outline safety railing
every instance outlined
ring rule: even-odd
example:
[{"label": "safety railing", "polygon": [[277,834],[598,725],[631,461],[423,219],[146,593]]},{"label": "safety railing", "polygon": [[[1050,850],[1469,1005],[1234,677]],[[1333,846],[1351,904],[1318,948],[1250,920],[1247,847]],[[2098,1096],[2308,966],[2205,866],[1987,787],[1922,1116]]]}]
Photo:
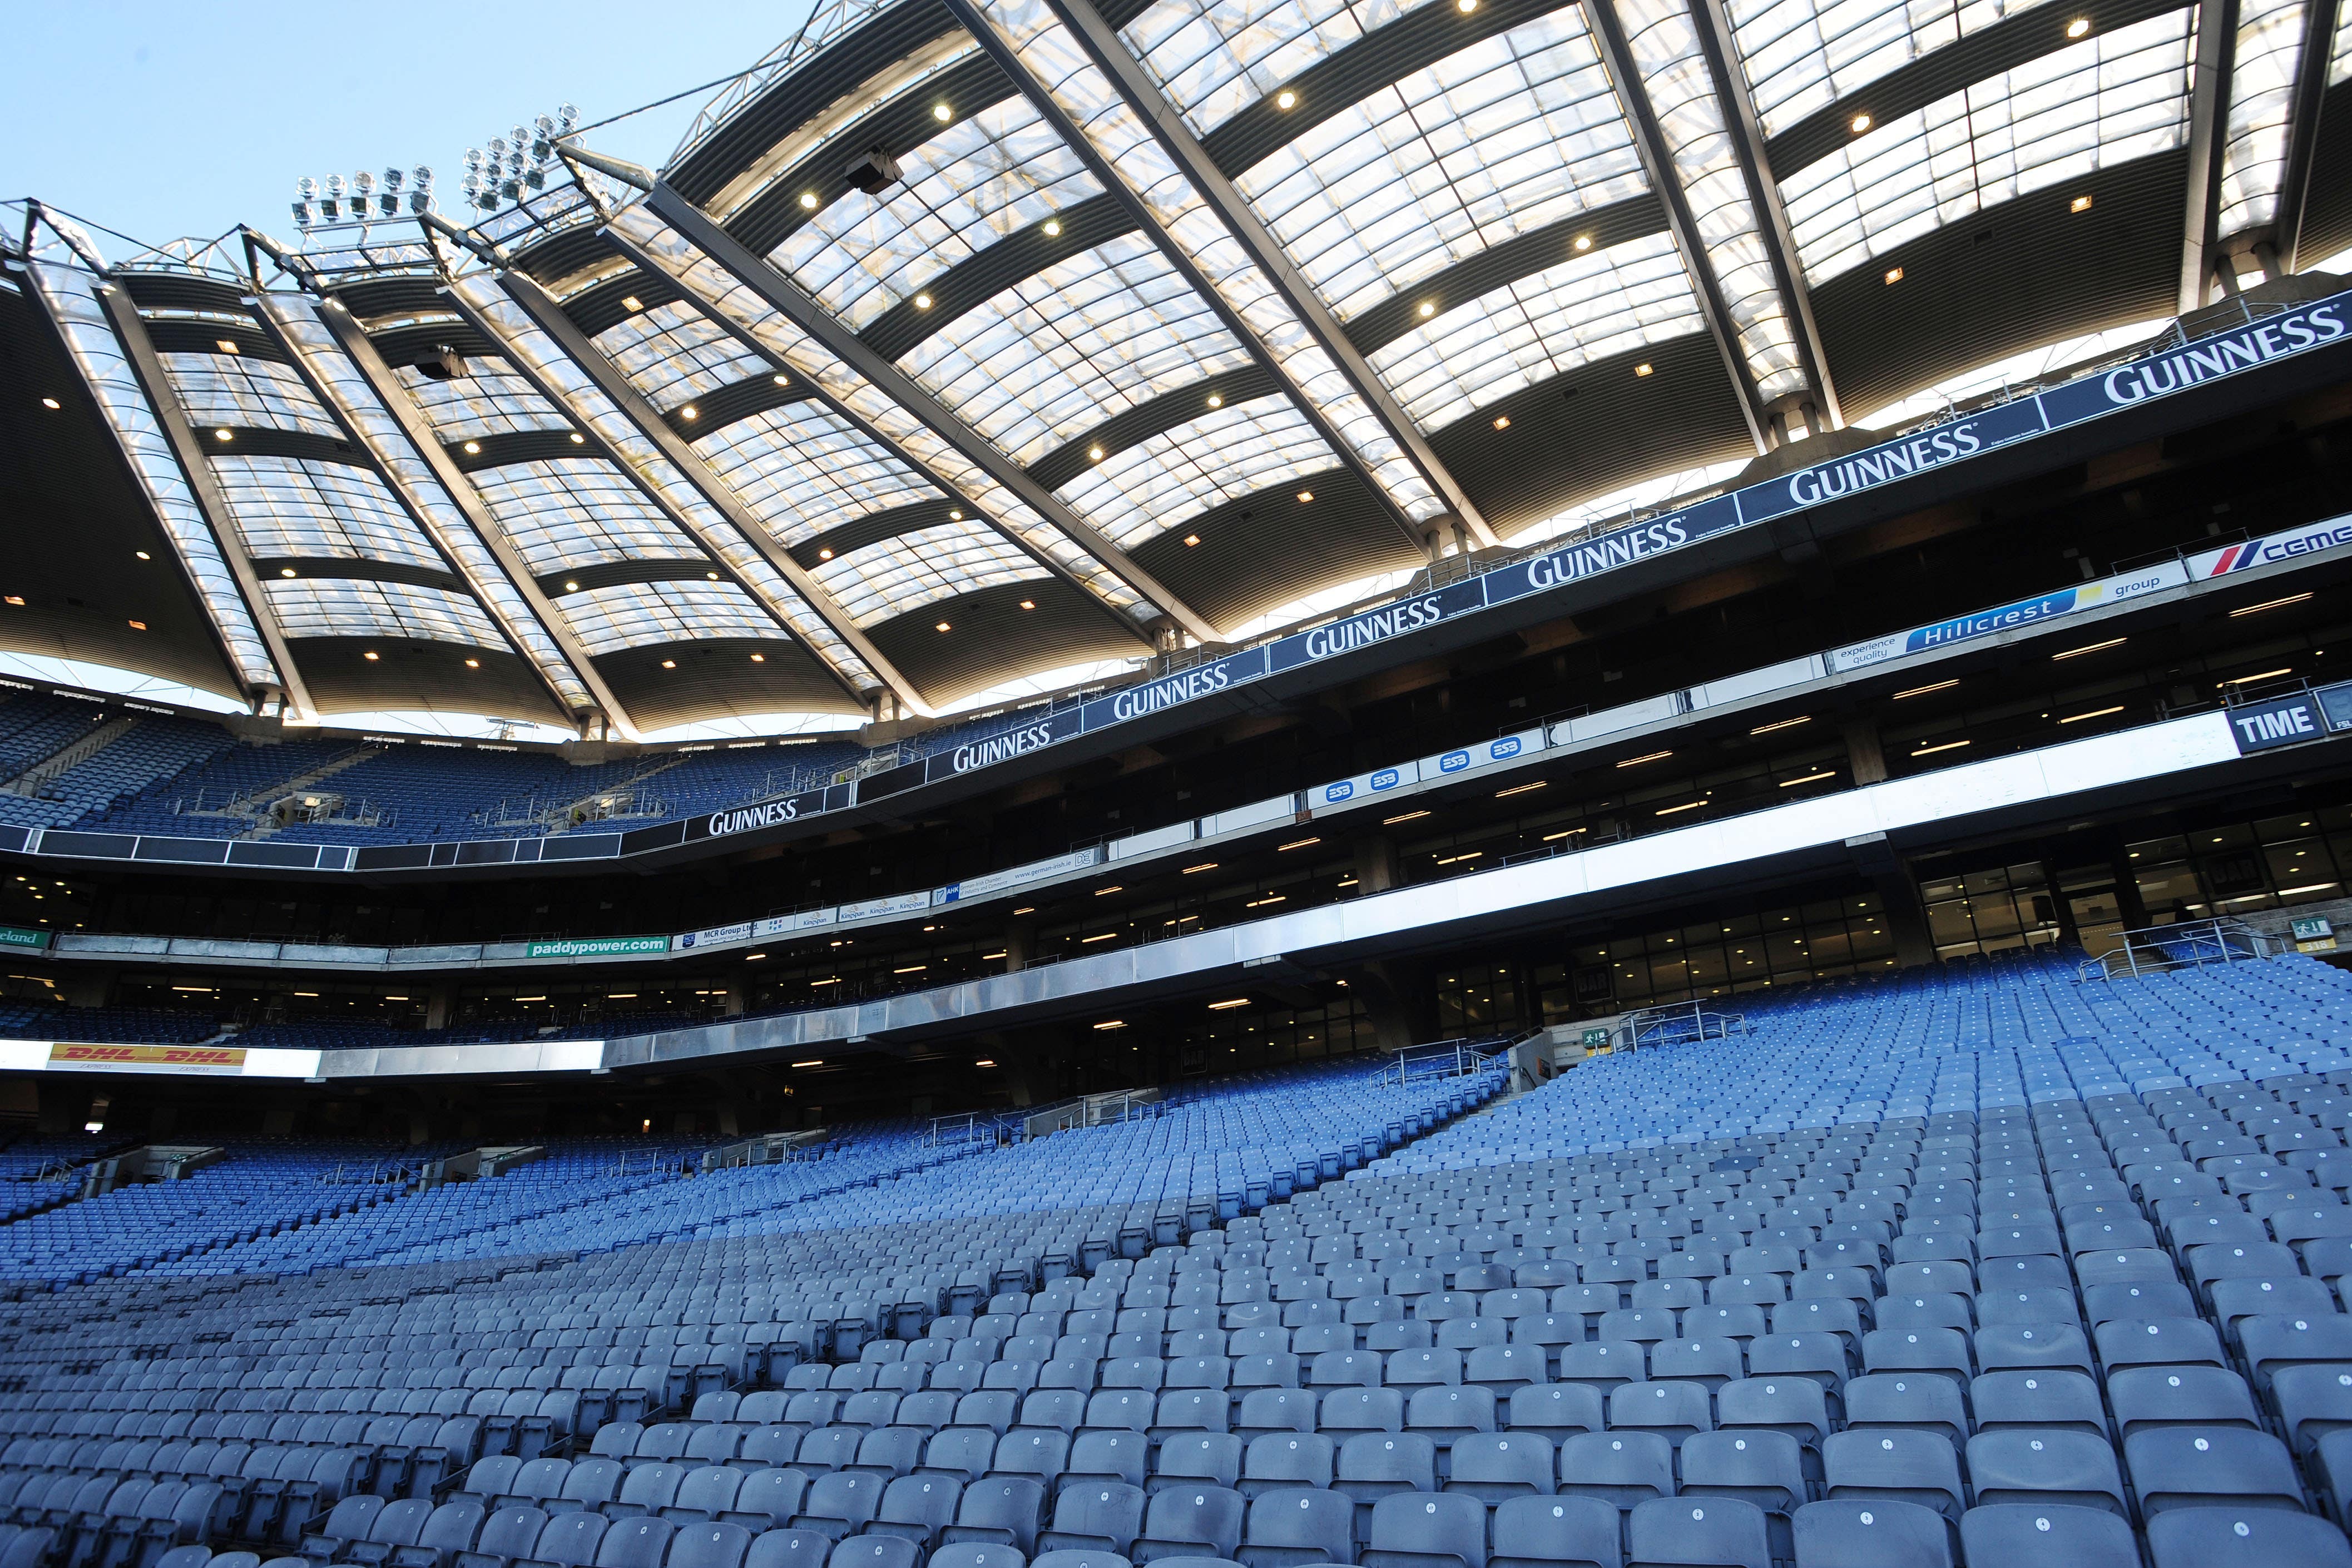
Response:
[{"label": "safety railing", "polygon": [[1623,1014],[1612,1036],[1611,1044],[1615,1049],[1633,1050],[1725,1038],[1748,1031],[1746,1016],[1712,1009],[1695,1000],[1638,1009]]},{"label": "safety railing", "polygon": [[2121,932],[2118,946],[2079,965],[2078,978],[2108,980],[2218,964],[2264,960],[2288,949],[2288,939],[2262,933],[2236,919],[2218,917]]},{"label": "safety railing", "polygon": [[1461,1039],[1392,1050],[1393,1061],[1379,1071],[1379,1082],[1402,1086],[1433,1080],[1472,1075],[1486,1070],[1510,1050],[1507,1042],[1492,1039]]}]

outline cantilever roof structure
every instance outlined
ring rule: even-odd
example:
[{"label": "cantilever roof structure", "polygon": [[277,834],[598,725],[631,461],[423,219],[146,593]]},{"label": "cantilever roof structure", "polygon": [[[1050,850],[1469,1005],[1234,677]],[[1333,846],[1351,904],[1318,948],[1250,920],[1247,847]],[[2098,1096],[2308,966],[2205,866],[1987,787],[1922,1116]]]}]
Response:
[{"label": "cantilever roof structure", "polygon": [[1947,378],[2058,340],[2174,314],[2352,244],[2351,6],[2304,0],[864,0],[832,5],[713,101],[665,168],[642,172],[557,131],[488,211],[350,221],[109,258],[70,220],[27,204],[0,245],[0,460],[16,497],[0,647],[95,659],[283,706],[291,716],[436,706],[631,736],[718,716],[928,713],[1018,679],[1224,639],[1312,596],[1549,532],[1594,500],[1836,429]]}]

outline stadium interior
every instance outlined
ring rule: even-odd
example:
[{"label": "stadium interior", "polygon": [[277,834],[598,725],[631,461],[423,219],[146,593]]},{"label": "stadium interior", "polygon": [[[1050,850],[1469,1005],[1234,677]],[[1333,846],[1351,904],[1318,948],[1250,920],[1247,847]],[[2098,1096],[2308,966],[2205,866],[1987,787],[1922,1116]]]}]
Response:
[{"label": "stadium interior", "polygon": [[835,0],[717,93],[658,169],[604,152],[568,104],[500,131],[444,185],[422,166],[301,181],[284,218],[149,247],[32,197],[0,212],[0,1568],[2352,1568],[2352,15],[2333,0],[2093,0],[1923,9],[1869,0]]}]

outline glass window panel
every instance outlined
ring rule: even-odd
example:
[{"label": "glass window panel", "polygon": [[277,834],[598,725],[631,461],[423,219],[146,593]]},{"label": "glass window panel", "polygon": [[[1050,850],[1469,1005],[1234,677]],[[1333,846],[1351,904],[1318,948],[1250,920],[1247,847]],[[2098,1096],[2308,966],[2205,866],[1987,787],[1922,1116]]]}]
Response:
[{"label": "glass window panel", "polygon": [[1336,466],[1333,455],[1300,412],[1286,399],[1275,395],[1214,412],[1112,455],[1090,467],[1056,494],[1129,549],[1213,507],[1261,488]]},{"label": "glass window panel", "polygon": [[1503,239],[1643,191],[1647,186],[1632,136],[1580,10],[1571,6],[1472,46],[1372,95],[1280,148],[1235,182],[1318,293],[1343,319]]},{"label": "glass window panel", "polygon": [[228,426],[296,431],[339,439],[343,432],[318,402],[294,366],[273,361],[237,355],[173,352],[160,356],[192,423],[203,426]]},{"label": "glass window panel", "polygon": [[1171,0],[1149,8],[1121,33],[1197,133],[1205,133],[1281,83],[1430,0]]},{"label": "glass window panel", "polygon": [[770,257],[835,314],[858,329],[950,268],[1008,234],[1041,222],[1055,212],[1099,193],[1102,188],[1029,101],[1016,96],[964,119],[899,159],[902,181],[876,195],[849,191],[786,238]]},{"label": "glass window panel", "polygon": [[992,444],[1024,465],[1111,416],[1162,392],[1249,362],[1247,353],[1147,238],[1127,235],[1022,281],[923,342],[902,361],[919,382]]},{"label": "glass window panel", "polygon": [[860,548],[818,567],[814,574],[860,628],[980,589],[1047,577],[1046,571],[1009,540],[971,520],[919,529]]},{"label": "glass window panel", "polygon": [[495,648],[505,646],[487,614],[473,598],[434,587],[368,580],[305,578],[265,580],[265,593],[284,633],[290,638],[386,636]]},{"label": "glass window panel", "polygon": [[2043,0],[1729,0],[1727,6],[1736,48],[1743,59],[1757,110],[1768,135],[1785,130],[1806,116],[1918,57],[2006,17],[2031,9]]},{"label": "glass window panel", "polygon": [[1438,315],[1370,357],[1372,365],[1423,430],[1438,428],[1515,391],[1591,360],[1705,329],[1696,298],[1670,235],[1659,234],[1587,254]]},{"label": "glass window panel", "polygon": [[697,444],[709,466],[777,538],[793,546],[854,517],[940,497],[940,490],[821,402],[806,402],[785,405],[730,424]]},{"label": "glass window panel", "polygon": [[721,638],[777,640],[781,634],[776,623],[737,584],[692,580],[617,584],[566,595],[556,602],[592,656],[648,644]]},{"label": "glass window panel", "polygon": [[397,367],[395,374],[446,443],[483,435],[570,428],[572,423],[499,357],[488,356],[467,361],[467,375],[445,381],[428,377],[414,366]]},{"label": "glass window panel", "polygon": [[769,362],[724,329],[685,303],[671,302],[633,315],[596,337],[596,343],[657,411],[666,413],[718,388],[773,372]]},{"label": "glass window panel", "polygon": [[608,464],[592,460],[557,459],[503,465],[470,476],[499,523],[536,574],[598,562],[645,558],[690,558],[704,553],[661,514],[628,477]]},{"label": "glass window panel", "polygon": [[2238,36],[2229,78],[2230,92],[2217,234],[2224,239],[2274,219],[2279,184],[2283,177],[2289,120],[2306,23],[2305,0],[2242,0],[2239,13]]},{"label": "glass window panel", "polygon": [[1882,124],[1781,183],[1790,225],[1810,282],[1820,284],[1902,243],[2009,198],[2183,144],[2188,126],[2187,68],[2193,12],[2185,9],[2094,37]]},{"label": "glass window panel", "polygon": [[445,565],[378,474],[369,469],[285,458],[212,455],[211,465],[249,555],[343,558],[397,562],[438,569]]}]

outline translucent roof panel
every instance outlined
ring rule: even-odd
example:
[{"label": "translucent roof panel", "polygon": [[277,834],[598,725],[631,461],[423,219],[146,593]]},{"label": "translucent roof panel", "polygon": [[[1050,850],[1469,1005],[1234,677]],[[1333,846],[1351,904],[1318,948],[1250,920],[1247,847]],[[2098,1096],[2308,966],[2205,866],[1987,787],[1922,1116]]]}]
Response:
[{"label": "translucent roof panel", "polygon": [[1675,177],[1685,193],[1697,239],[1723,298],[1732,330],[1761,399],[1769,401],[1804,389],[1791,311],[1781,297],[1742,162],[1685,0],[1613,0],[1626,26],[1629,54],[1654,112]]},{"label": "translucent roof panel", "polygon": [[1743,59],[1755,105],[1767,134],[1777,134],[1815,111],[1918,57],[2013,15],[2033,8],[2047,0],[1726,0],[1736,47]]},{"label": "translucent roof panel", "polygon": [[744,346],[735,336],[686,303],[671,302],[632,315],[597,336],[594,342],[611,358],[631,383],[658,412],[667,413],[717,389],[772,372],[767,359]]},{"label": "translucent roof panel", "polygon": [[1249,362],[1249,355],[1147,238],[1133,233],[1054,265],[963,315],[909,352],[902,361],[918,381],[993,444],[1024,465],[1107,419],[1159,394]]},{"label": "translucent roof panel", "polygon": [[792,233],[770,258],[853,329],[860,329],[944,272],[1012,232],[1040,223],[1056,212],[1100,193],[1099,184],[1028,100],[1016,97],[982,109],[899,159],[902,181],[875,195],[851,190]]},{"label": "translucent roof panel", "polygon": [[2339,7],[2334,39],[2331,47],[2328,80],[2331,87],[2352,77],[2352,6]]},{"label": "translucent roof panel", "polygon": [[990,528],[969,519],[926,528],[856,549],[816,567],[815,577],[835,596],[856,625],[864,627],[984,588],[1045,578],[1049,574],[1022,549]]},{"label": "translucent roof panel", "polygon": [[2247,229],[2270,224],[2276,217],[2277,197],[2286,154],[2287,131],[2308,13],[2305,0],[2242,0],[2238,15],[2238,36],[2231,67],[2218,215],[2218,235],[2224,240]]},{"label": "translucent roof panel", "polygon": [[1437,429],[1530,384],[1551,379],[1586,361],[1706,329],[1698,301],[1671,236],[1658,234],[1594,251],[1438,314],[1371,356],[1371,363],[1423,429]]},{"label": "translucent roof panel", "polygon": [[645,497],[634,482],[609,464],[592,460],[557,459],[503,465],[472,474],[472,480],[499,523],[535,573],[546,573],[599,562],[628,559],[692,558],[704,553]]},{"label": "translucent roof panel", "polygon": [[2193,12],[2183,9],[2093,37],[1882,124],[1780,182],[1789,218],[1808,279],[1817,286],[1909,239],[2007,199],[2184,144],[2188,123],[2187,67]]},{"label": "translucent roof panel", "polygon": [[192,423],[199,425],[275,429],[340,438],[343,432],[319,403],[295,367],[279,361],[241,355],[173,352],[160,356]]},{"label": "translucent roof panel", "polygon": [[1120,34],[1199,135],[1206,132],[1311,66],[1432,0],[1163,0],[1137,16]]},{"label": "translucent roof panel", "polygon": [[429,378],[413,365],[397,368],[399,380],[445,442],[454,442],[478,436],[571,428],[571,422],[501,358],[488,356],[467,361],[467,375],[446,381]]},{"label": "translucent roof panel", "polygon": [[1261,488],[1335,467],[1338,460],[1300,412],[1286,399],[1276,395],[1226,407],[1108,455],[1056,492],[1125,549],[1131,549],[1203,511]]},{"label": "translucent roof panel", "polygon": [[1580,9],[1572,5],[1473,45],[1324,120],[1243,173],[1235,183],[1322,298],[1343,320],[1455,262],[1517,235],[1643,191],[1647,184],[1632,134]]},{"label": "translucent roof panel", "polygon": [[747,593],[731,582],[709,583],[691,580],[616,584],[563,596],[556,603],[591,655],[598,655],[635,646],[719,638],[775,640],[782,635],[777,625]]},{"label": "translucent roof panel", "polygon": [[282,457],[210,455],[212,467],[250,556],[363,559],[439,569],[445,564],[381,476],[373,470]]},{"label": "translucent roof panel", "polygon": [[859,516],[940,497],[939,489],[827,406],[812,401],[785,405],[732,423],[695,444],[711,469],[777,538],[793,546]]},{"label": "translucent roof panel", "polygon": [[306,578],[268,580],[263,586],[272,611],[285,634],[290,638],[386,636],[501,649],[506,645],[482,607],[470,597],[433,587],[369,580]]},{"label": "translucent roof panel", "polygon": [[991,518],[1023,539],[1034,553],[1053,559],[1098,600],[1139,620],[1155,613],[1144,600],[1092,556],[902,406],[815,341],[680,235],[636,203],[615,213],[613,226],[637,246],[647,258],[759,343],[777,361],[790,366],[952,490],[976,503]]}]

